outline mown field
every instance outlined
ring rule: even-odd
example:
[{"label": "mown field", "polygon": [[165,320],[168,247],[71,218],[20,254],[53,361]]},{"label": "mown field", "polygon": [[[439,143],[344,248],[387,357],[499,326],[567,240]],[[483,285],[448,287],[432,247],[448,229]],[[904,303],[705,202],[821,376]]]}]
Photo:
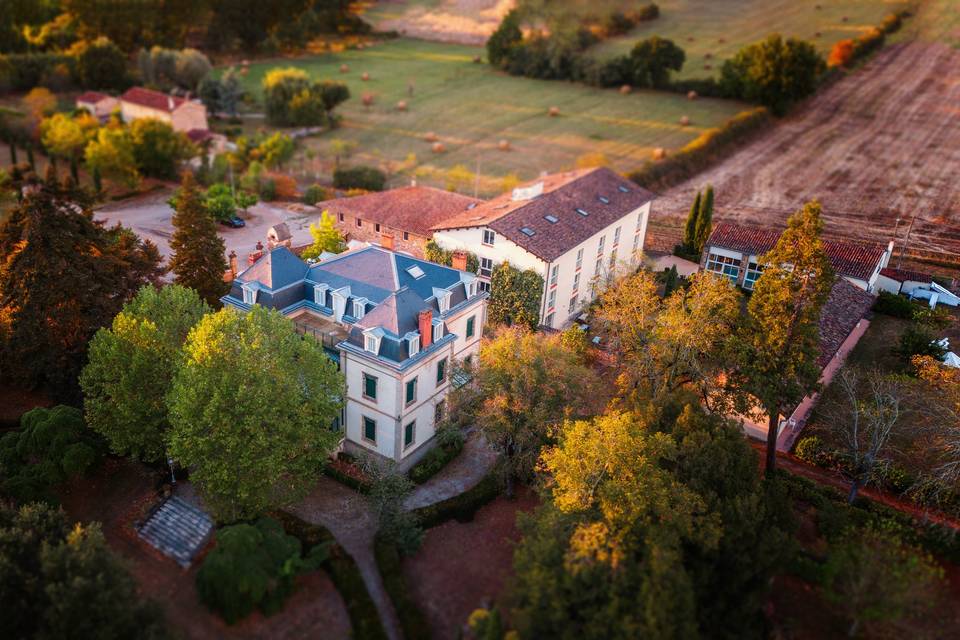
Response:
[{"label": "mown field", "polygon": [[826,55],[837,41],[858,36],[881,22],[886,15],[907,7],[909,3],[899,0],[657,0],[660,10],[660,18],[639,25],[626,35],[604,41],[593,48],[592,52],[600,58],[627,53],[636,41],[656,35],[673,40],[686,51],[687,59],[679,78],[685,79],[717,76],[724,60],[732,56],[743,46],[762,39],[774,32],[811,41]]},{"label": "mown field", "polygon": [[[425,183],[445,185],[449,168],[462,164],[473,172],[479,165],[481,195],[501,192],[505,175],[528,180],[543,171],[565,170],[601,155],[617,170],[628,171],[650,158],[655,148],[677,149],[708,128],[717,126],[746,106],[732,101],[700,99],[692,102],[677,94],[640,90],[628,95],[565,82],[542,81],[508,76],[472,61],[481,48],[404,39],[399,39],[360,49],[300,59],[265,61],[251,65],[244,81],[247,89],[260,101],[263,74],[275,67],[295,66],[306,70],[315,79],[334,79],[348,83],[353,97],[337,109],[342,118],[341,127],[306,141],[316,153],[322,175],[332,172],[335,149],[345,144],[355,146],[347,164],[375,164],[387,169],[393,184],[403,183],[415,175]],[[426,134],[435,133],[446,151],[436,154]],[[371,94],[375,100],[370,107],[363,106],[362,95]],[[561,109],[558,117],[547,115],[551,105]],[[509,142],[508,152],[497,148],[501,139]],[[396,108],[401,99],[408,104],[405,113]],[[683,116],[690,118],[690,126],[679,124]],[[339,72],[345,63],[350,72]]]}]

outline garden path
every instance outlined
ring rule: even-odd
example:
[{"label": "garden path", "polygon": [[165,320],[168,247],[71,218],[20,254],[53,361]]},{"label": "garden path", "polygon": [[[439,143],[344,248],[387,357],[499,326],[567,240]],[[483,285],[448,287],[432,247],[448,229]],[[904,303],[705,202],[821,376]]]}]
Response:
[{"label": "garden path", "polygon": [[472,429],[468,433],[462,452],[434,476],[414,490],[407,498],[404,504],[406,509],[411,510],[434,504],[460,494],[477,485],[490,470],[496,459],[496,455],[476,429]]}]

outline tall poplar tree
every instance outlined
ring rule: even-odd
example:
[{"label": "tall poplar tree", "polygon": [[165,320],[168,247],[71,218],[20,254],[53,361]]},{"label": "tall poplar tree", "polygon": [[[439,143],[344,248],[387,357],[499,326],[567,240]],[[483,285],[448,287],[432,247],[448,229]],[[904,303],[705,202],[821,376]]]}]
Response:
[{"label": "tall poplar tree", "polygon": [[194,289],[209,305],[220,307],[219,299],[229,290],[223,276],[228,267],[225,256],[225,245],[222,239],[218,236],[216,222],[206,209],[204,197],[191,174],[185,171],[176,198],[176,211],[172,219],[174,230],[170,245],[173,253],[169,263],[177,283]]},{"label": "tall poplar tree", "polygon": [[697,252],[702,252],[712,230],[712,218],[713,212],[714,194],[712,185],[708,185],[703,199],[701,202],[699,214],[697,218],[695,237],[695,247]]},{"label": "tall poplar tree", "polygon": [[683,240],[683,247],[686,252],[691,253],[695,252],[696,240],[697,223],[701,205],[701,193],[698,191],[692,205],[685,224]]},{"label": "tall poplar tree", "polygon": [[819,316],[834,283],[834,272],[825,253],[821,239],[822,224],[820,204],[813,200],[788,219],[788,226],[773,249],[761,258],[763,273],[757,282],[747,310],[747,321],[743,324],[735,342],[737,367],[732,380],[739,391],[750,395],[758,400],[768,416],[766,467],[768,475],[775,471],[777,430],[780,414],[788,412],[816,387],[820,372],[817,362],[819,351]]}]

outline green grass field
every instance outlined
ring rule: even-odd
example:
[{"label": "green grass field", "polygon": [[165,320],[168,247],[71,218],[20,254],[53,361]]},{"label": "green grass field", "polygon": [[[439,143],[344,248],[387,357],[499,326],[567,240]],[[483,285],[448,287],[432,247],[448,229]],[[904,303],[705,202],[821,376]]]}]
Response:
[{"label": "green grass field", "polygon": [[639,25],[628,34],[602,42],[591,50],[598,58],[628,53],[636,41],[656,35],[672,40],[686,51],[687,60],[678,78],[685,79],[717,76],[724,60],[732,56],[745,45],[762,39],[773,32],[814,42],[825,56],[837,41],[858,36],[881,22],[886,15],[907,7],[908,3],[901,0],[659,0],[660,18]]},{"label": "green grass field", "polygon": [[[536,177],[540,172],[572,169],[586,154],[602,154],[613,168],[623,171],[634,169],[651,157],[654,148],[677,149],[708,128],[718,126],[746,106],[732,101],[700,99],[692,102],[677,94],[641,90],[627,95],[571,83],[512,77],[492,70],[489,65],[473,63],[474,56],[482,54],[482,48],[405,39],[398,39],[362,49],[298,59],[265,61],[252,64],[244,81],[247,89],[259,100],[262,77],[271,68],[290,66],[302,67],[315,79],[332,79],[347,82],[353,97],[337,109],[343,118],[341,127],[306,141],[319,157],[312,162],[322,177],[329,177],[333,167],[332,146],[337,139],[356,146],[347,164],[376,164],[388,170],[392,185],[404,184],[415,174],[422,183],[444,186],[448,169],[460,164],[475,172],[479,161],[481,195],[501,192],[505,176],[513,175],[522,180]],[[434,154],[426,133],[435,132],[447,151]],[[374,95],[374,105],[364,108],[361,97],[366,93]],[[403,99],[409,104],[406,112],[397,111],[396,104]],[[559,117],[548,117],[550,106],[560,107]],[[510,151],[498,150],[499,140],[508,140]],[[680,126],[682,116],[690,117],[690,126]],[[341,64],[349,65],[349,73],[340,73]],[[370,75],[370,81],[360,79],[364,71]]]}]

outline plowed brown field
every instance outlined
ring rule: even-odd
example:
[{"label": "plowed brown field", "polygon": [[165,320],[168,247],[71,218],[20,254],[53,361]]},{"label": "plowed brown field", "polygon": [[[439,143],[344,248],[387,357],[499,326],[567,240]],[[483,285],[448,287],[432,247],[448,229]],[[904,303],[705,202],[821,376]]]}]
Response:
[{"label": "plowed brown field", "polygon": [[828,87],[787,118],[718,165],[664,193],[654,204],[649,248],[669,250],[678,239],[695,190],[711,183],[716,191],[715,219],[782,227],[788,215],[809,199],[818,198],[824,207],[827,236],[886,244],[893,237],[898,217],[900,246],[915,215],[907,253],[949,262],[960,259],[960,49],[924,38],[890,45],[860,69]]}]

